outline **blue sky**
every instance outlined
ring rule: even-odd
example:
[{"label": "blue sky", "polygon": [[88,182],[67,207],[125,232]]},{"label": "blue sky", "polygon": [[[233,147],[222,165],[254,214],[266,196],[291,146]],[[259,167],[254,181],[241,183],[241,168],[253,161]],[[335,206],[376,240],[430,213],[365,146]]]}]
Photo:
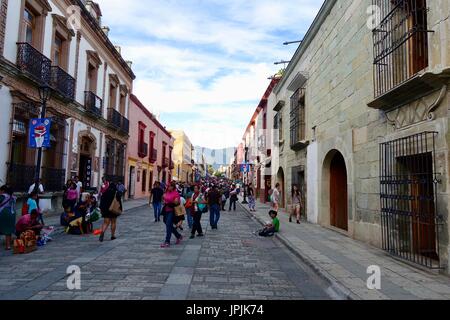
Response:
[{"label": "blue sky", "polygon": [[296,45],[282,46],[282,42],[302,39],[322,4],[321,0],[285,0],[281,1],[265,0],[126,0],[97,0],[101,7],[103,15],[102,24],[111,27],[110,36],[113,43],[122,47],[122,54],[126,60],[133,60],[133,69],[137,76],[134,86],[134,94],[154,113],[160,116],[160,120],[167,128],[184,130],[194,144],[212,148],[235,147],[240,141],[250,118],[253,113],[269,82],[268,78],[280,69],[272,63],[281,59],[289,61],[296,49]]}]

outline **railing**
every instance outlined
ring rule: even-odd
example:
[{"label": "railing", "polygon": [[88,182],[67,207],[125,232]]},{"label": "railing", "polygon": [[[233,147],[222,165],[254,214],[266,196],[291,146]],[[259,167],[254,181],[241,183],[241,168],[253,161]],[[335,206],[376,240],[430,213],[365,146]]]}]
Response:
[{"label": "railing", "polygon": [[43,184],[45,187],[45,191],[53,192],[62,191],[65,183],[65,179],[66,171],[63,169],[46,168],[42,168],[42,176]]},{"label": "railing", "polygon": [[380,174],[381,228],[383,249],[393,255],[433,269],[438,269],[442,267],[440,260],[440,235],[443,224],[443,219],[438,210],[438,192],[440,181],[440,175],[436,171],[436,156],[437,132],[425,132],[380,144]]},{"label": "railing", "polygon": [[85,95],[85,110],[89,112],[97,117],[101,117],[102,115],[102,109],[103,103],[101,98],[100,98],[92,92],[86,90]]},{"label": "railing", "polygon": [[164,157],[163,159],[163,163],[162,164],[163,168],[165,168],[169,167],[170,163],[170,162],[169,158]]},{"label": "railing", "polygon": [[427,8],[425,0],[398,0],[394,1],[380,0],[373,0],[373,4],[379,9],[382,19],[379,25],[373,30],[374,60],[374,73],[375,97],[379,97],[400,85],[428,66],[428,38],[427,33],[432,31],[427,31]]},{"label": "railing", "polygon": [[75,79],[58,66],[52,66],[51,69],[51,84],[54,89],[67,98],[74,101],[75,95],[75,83],[76,83]]},{"label": "railing", "polygon": [[7,180],[9,185],[13,188],[14,192],[28,192],[29,187],[31,186],[34,180],[35,175],[36,171],[36,166],[33,166],[21,164],[11,163],[9,166],[8,176]]},{"label": "railing", "polygon": [[112,108],[108,108],[108,122],[109,122],[116,127],[119,128],[121,127],[121,119],[122,117],[120,113],[114,109]]},{"label": "railing", "polygon": [[141,142],[138,146],[138,151],[139,157],[144,158],[148,156],[148,144],[146,143]]},{"label": "railing", "polygon": [[120,127],[123,132],[127,134],[129,133],[129,120],[123,116],[122,115],[122,119],[121,126]]},{"label": "railing", "polygon": [[40,52],[28,43],[18,43],[17,64],[18,68],[23,72],[25,72],[32,76],[36,80],[41,83],[46,84],[50,83],[51,75],[51,60],[46,57]]},{"label": "railing", "polygon": [[152,149],[150,155],[150,161],[151,163],[155,163],[157,160],[157,153],[158,155],[157,149]]}]

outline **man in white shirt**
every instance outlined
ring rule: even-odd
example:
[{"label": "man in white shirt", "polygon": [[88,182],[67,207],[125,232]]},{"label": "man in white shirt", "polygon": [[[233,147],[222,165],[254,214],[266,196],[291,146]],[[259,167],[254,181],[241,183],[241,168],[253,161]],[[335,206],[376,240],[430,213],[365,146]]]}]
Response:
[{"label": "man in white shirt", "polygon": [[31,185],[29,189],[28,194],[31,194],[35,190],[37,184],[38,186],[37,190],[36,190],[38,194],[42,194],[44,193],[44,189],[40,179],[39,178],[36,182]]},{"label": "man in white shirt", "polygon": [[80,181],[78,176],[77,175],[74,179],[74,181],[77,187],[77,202],[80,198],[81,194],[81,190],[83,186],[82,182]]}]

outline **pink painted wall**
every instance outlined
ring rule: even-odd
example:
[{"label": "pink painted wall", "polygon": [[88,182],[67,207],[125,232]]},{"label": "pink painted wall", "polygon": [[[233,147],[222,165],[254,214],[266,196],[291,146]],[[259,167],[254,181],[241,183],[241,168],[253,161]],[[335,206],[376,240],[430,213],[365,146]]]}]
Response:
[{"label": "pink painted wall", "polygon": [[[131,196],[130,188],[134,183],[134,199],[149,197],[151,187],[155,181],[162,181],[163,172],[166,171],[166,184],[170,178],[170,172],[169,168],[162,169],[163,157],[163,142],[167,143],[166,157],[170,158],[169,153],[169,147],[173,148],[174,140],[164,128],[135,96],[132,94],[130,101],[129,117],[130,123],[130,137],[128,141],[127,158],[126,186],[128,190],[127,196]],[[148,155],[144,158],[140,157],[139,152],[139,124],[141,121],[145,126],[143,142],[148,144]],[[150,132],[155,133],[154,148],[157,149],[157,162],[151,163],[150,158],[151,154],[150,145]],[[143,173],[145,169],[147,171],[145,187],[145,191],[142,191],[143,179]],[[135,167],[135,173],[130,185],[131,176],[130,175],[131,167]],[[138,179],[138,170],[139,172],[139,180]],[[161,167],[161,171],[157,170]],[[152,176],[149,172],[153,172]]]}]

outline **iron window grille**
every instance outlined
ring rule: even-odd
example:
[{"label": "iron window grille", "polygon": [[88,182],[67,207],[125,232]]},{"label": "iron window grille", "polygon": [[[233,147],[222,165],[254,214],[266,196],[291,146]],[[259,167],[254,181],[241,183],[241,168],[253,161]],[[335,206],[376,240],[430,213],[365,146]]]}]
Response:
[{"label": "iron window grille", "polygon": [[436,171],[436,162],[435,149],[437,132],[424,132],[415,135],[380,144],[380,186],[382,242],[383,249],[395,256],[432,269],[441,269],[439,249],[439,229],[443,222],[443,218],[437,214],[437,189],[439,182],[439,175]]},{"label": "iron window grille", "polygon": [[374,85],[375,97],[378,97],[390,91],[410,79],[420,71],[428,67],[428,38],[427,33],[432,31],[427,30],[427,9],[426,0],[372,0],[375,7],[377,7],[381,15],[381,22],[373,31],[374,59]]},{"label": "iron window grille", "polygon": [[305,140],[305,88],[299,88],[293,95],[290,100],[291,107],[290,114],[290,143],[292,149],[300,142]]}]

